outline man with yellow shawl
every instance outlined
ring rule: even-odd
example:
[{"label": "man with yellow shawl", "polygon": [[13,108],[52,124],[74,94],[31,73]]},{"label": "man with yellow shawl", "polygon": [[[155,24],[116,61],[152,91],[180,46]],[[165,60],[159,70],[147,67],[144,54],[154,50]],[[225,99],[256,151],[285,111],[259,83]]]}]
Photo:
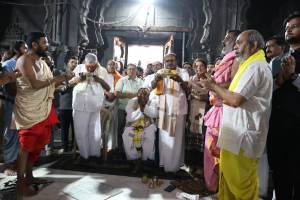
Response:
[{"label": "man with yellow shawl", "polygon": [[259,200],[258,179],[258,159],[262,154],[265,147],[269,122],[272,91],[272,74],[265,59],[263,38],[259,32],[255,30],[246,30],[238,36],[234,49],[240,64],[239,68],[230,85],[228,90],[216,84],[209,75],[206,79],[200,81],[203,87],[215,92],[222,98],[224,103],[223,114],[218,145],[221,149],[220,156],[220,174],[218,198],[221,200]]},{"label": "man with yellow shawl", "polygon": [[130,160],[140,159],[147,160],[147,159],[154,160],[155,156],[155,138],[156,126],[154,120],[157,116],[158,97],[153,93],[150,94],[150,90],[147,88],[140,88],[137,93],[137,97],[130,99],[126,107],[126,126],[123,133],[122,137],[125,151],[127,159]]}]

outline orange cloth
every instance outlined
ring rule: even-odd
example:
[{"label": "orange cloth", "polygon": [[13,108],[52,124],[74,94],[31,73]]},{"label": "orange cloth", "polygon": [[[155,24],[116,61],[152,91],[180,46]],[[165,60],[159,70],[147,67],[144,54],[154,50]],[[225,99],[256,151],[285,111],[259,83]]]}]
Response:
[{"label": "orange cloth", "polygon": [[[175,69],[161,69],[159,70],[158,70],[157,74],[159,74],[163,76],[164,77],[169,76],[173,76],[177,74],[177,70]],[[163,81],[161,80],[157,82],[157,85],[155,89],[155,94],[158,95],[162,95],[163,93]],[[175,90],[174,87],[174,80],[171,84],[171,94],[173,95]]]},{"label": "orange cloth", "polygon": [[122,78],[122,77],[119,72],[116,71],[113,73],[112,74],[114,78],[114,88],[116,84],[119,79]]},{"label": "orange cloth", "polygon": [[157,82],[157,85],[155,89],[155,94],[158,95],[162,95],[163,85],[163,81],[161,80]]},{"label": "orange cloth", "polygon": [[45,120],[34,125],[30,128],[26,129],[22,129],[18,130],[19,136],[19,141],[21,149],[25,151],[29,152],[29,157],[28,159],[33,162],[37,161],[41,152],[45,145],[50,143],[51,133],[52,126],[56,124],[58,122],[58,118],[53,106],[52,104],[51,110],[49,115]]},{"label": "orange cloth", "polygon": [[[161,79],[159,82],[158,80],[157,87],[156,86],[155,91],[156,95],[162,95],[163,91],[162,93],[163,87],[163,82]],[[175,91],[174,86],[174,81],[172,81],[171,86],[171,94],[174,95],[174,89]]]},{"label": "orange cloth", "polygon": [[[167,69],[163,68],[165,69],[161,69],[156,73],[159,74],[165,77],[167,76],[171,76],[176,75],[177,71],[176,69],[174,70]],[[162,95],[163,93],[163,80],[159,80],[161,81],[158,81],[157,85],[154,91],[156,95]],[[172,83],[171,89],[171,93],[174,94],[175,89],[174,88],[174,80]]]}]

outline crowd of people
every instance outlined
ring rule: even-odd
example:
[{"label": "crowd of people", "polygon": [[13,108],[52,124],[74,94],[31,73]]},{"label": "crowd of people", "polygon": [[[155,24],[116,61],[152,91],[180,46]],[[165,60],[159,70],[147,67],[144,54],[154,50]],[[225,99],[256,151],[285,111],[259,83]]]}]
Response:
[{"label": "crowd of people", "polygon": [[[223,40],[221,56],[209,67],[205,58],[196,58],[193,63],[184,63],[182,67],[178,65],[175,53],[164,55],[163,63],[155,61],[143,69],[132,63],[128,64],[124,71],[118,71],[115,60],[109,60],[106,67],[101,66],[95,54],[91,53],[86,54],[81,64],[75,55],[68,55],[64,69],[56,75],[50,65],[47,52],[48,44],[47,36],[41,32],[33,32],[29,34],[26,41],[17,41],[14,46],[14,56],[2,61],[2,72],[0,76],[0,82],[3,87],[2,94],[4,105],[4,139],[3,152],[7,175],[17,175],[18,181],[17,189],[20,194],[27,196],[37,194],[29,185],[36,183],[46,183],[47,180],[34,178],[31,170],[45,146],[50,143],[54,126],[59,122],[61,129],[62,151],[67,152],[77,147],[80,155],[80,159],[87,160],[91,157],[107,156],[107,151],[116,150],[125,154],[127,160],[154,160],[157,152],[160,166],[167,172],[176,172],[186,163],[189,156],[203,159],[203,174],[207,190],[216,194],[219,200],[257,199],[268,197],[269,168],[272,172],[275,192],[277,200],[299,199],[299,180],[297,171],[299,164],[297,135],[300,131],[299,121],[300,117],[300,13],[294,13],[284,21],[285,37],[274,36],[265,40],[257,30],[228,30]],[[196,150],[196,154],[186,155],[191,149]],[[73,133],[72,142],[69,142],[69,132]],[[53,102],[55,97],[60,105],[54,106]]]}]

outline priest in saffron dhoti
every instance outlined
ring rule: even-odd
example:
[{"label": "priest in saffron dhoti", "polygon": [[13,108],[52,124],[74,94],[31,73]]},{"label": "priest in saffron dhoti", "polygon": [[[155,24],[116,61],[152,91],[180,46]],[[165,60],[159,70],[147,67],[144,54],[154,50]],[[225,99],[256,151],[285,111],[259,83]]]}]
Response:
[{"label": "priest in saffron dhoti", "polygon": [[259,200],[258,165],[258,160],[264,151],[268,130],[271,107],[272,87],[272,74],[265,59],[263,38],[259,32],[255,30],[248,30],[241,33],[236,40],[235,50],[236,56],[240,64],[239,68],[232,81],[228,90],[217,84],[211,77],[207,76],[207,80],[200,80],[202,86],[216,93],[223,101],[223,115],[218,142],[220,149],[220,172],[218,198],[222,200]]},{"label": "priest in saffron dhoti", "polygon": [[186,120],[187,110],[187,102],[186,93],[188,86],[189,75],[185,69],[177,67],[176,54],[169,54],[164,57],[165,68],[158,71],[154,81],[152,81],[152,87],[154,91],[159,97],[159,112],[158,117],[159,139],[159,146],[160,166],[163,166],[165,171],[170,172],[174,172],[178,171],[180,167],[184,165],[184,137]]},{"label": "priest in saffron dhoti", "polygon": [[106,77],[102,73],[102,71],[107,75],[106,69],[102,70],[102,68],[97,62],[97,58],[95,54],[90,53],[85,56],[85,64],[77,66],[74,71],[77,79],[77,84],[73,90],[73,99],[72,103],[75,134],[76,141],[82,158],[86,159],[91,156],[100,157],[101,140],[101,136],[100,111],[104,98],[104,90],[109,91],[110,87],[104,79]]},{"label": "priest in saffron dhoti", "polygon": [[157,114],[158,112],[157,108],[158,104],[158,98],[154,93],[150,94],[150,90],[147,88],[140,88],[137,93],[137,97],[130,99],[126,107],[126,126],[124,132],[122,136],[124,145],[125,152],[128,160],[134,160],[139,159],[148,160],[146,159],[154,160],[155,154],[155,133],[157,129],[155,122],[155,118],[157,118]]}]

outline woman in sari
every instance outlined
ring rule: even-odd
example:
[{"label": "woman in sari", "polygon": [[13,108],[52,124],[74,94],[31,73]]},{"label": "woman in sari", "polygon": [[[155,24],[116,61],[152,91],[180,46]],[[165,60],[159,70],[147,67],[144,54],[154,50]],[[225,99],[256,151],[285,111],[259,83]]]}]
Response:
[{"label": "woman in sari", "polygon": [[[190,77],[190,81],[189,84],[190,88],[189,103],[189,115],[188,122],[189,120],[189,125],[186,136],[187,146],[186,144],[187,156],[187,161],[192,163],[198,163],[197,160],[194,160],[193,156],[188,156],[193,154],[196,150],[198,154],[198,152],[203,153],[203,139],[204,141],[203,132],[203,119],[207,105],[208,99],[208,91],[200,87],[197,82],[199,82],[201,78],[205,78],[205,73],[207,73],[207,64],[203,59],[199,58],[194,61],[193,65],[193,69],[196,73],[195,75]],[[202,156],[198,158],[202,161]]]}]

